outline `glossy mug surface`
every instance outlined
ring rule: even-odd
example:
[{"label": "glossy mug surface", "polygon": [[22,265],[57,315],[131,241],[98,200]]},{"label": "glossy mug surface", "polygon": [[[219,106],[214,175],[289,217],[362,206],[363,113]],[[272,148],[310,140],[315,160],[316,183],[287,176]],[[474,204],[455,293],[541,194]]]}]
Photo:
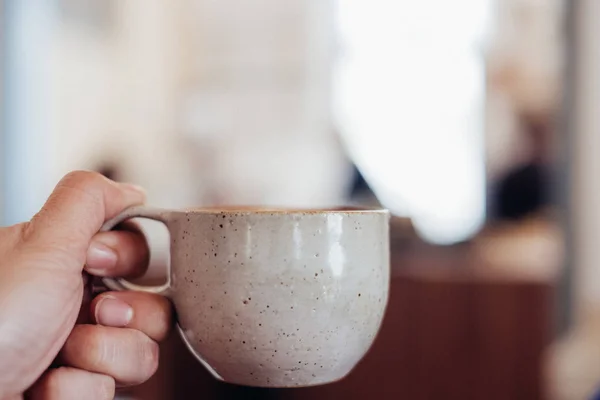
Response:
[{"label": "glossy mug surface", "polygon": [[331,210],[205,209],[174,211],[135,206],[105,224],[104,231],[130,218],[141,217],[162,221],[169,229],[171,240],[170,280],[162,287],[141,287],[120,279],[104,279],[105,284],[112,290],[144,290],[163,294],[172,300],[177,314],[179,332],[192,353],[217,378],[230,383],[252,386],[273,387],[290,387],[309,386],[333,382],[343,378],[353,369],[369,349],[380,327],[387,302],[390,276],[389,253],[389,213],[385,210],[340,209]]}]

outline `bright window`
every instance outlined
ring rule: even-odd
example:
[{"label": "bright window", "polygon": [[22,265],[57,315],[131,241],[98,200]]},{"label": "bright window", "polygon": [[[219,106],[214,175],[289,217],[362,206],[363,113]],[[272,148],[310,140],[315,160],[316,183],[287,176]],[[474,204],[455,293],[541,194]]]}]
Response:
[{"label": "bright window", "polygon": [[353,158],[383,204],[396,214],[411,217],[417,229],[424,238],[437,243],[451,243],[468,238],[479,229],[485,218],[485,172],[483,139],[484,135],[484,76],[483,41],[486,31],[489,4],[483,0],[367,1],[337,0],[337,20],[342,49],[334,75],[334,107],[340,131]]}]

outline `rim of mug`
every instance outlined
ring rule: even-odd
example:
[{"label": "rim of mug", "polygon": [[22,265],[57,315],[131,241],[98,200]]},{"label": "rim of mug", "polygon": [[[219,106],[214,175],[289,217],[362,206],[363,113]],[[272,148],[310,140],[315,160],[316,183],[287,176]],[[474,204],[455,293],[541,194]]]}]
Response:
[{"label": "rim of mug", "polygon": [[389,210],[385,208],[364,206],[343,206],[318,208],[286,207],[248,206],[218,206],[196,207],[185,208],[180,212],[187,213],[212,213],[216,214],[227,213],[238,213],[242,214],[246,213],[261,214],[389,214]]}]

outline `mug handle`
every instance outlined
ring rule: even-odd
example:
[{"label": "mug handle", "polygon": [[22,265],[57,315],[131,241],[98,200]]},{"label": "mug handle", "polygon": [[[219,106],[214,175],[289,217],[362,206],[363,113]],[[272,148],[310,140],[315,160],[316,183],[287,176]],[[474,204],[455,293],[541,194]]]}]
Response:
[{"label": "mug handle", "polygon": [[[125,210],[115,217],[108,221],[101,227],[100,232],[104,232],[112,230],[115,226],[129,219],[136,218],[145,218],[161,222],[168,227],[172,213],[171,211],[157,208],[142,206],[136,206]],[[118,291],[124,291],[126,290],[144,292],[162,295],[171,299],[171,274],[168,270],[168,280],[164,285],[156,286],[145,286],[134,284],[122,278],[101,278],[104,285],[111,290]],[[185,345],[194,357],[210,372],[218,379],[223,380],[219,373],[212,368],[197,352],[178,322],[176,327]]]},{"label": "mug handle", "polygon": [[[108,221],[101,227],[100,232],[106,232],[111,230],[119,224],[129,219],[136,218],[145,218],[161,222],[168,226],[170,214],[170,211],[162,209],[144,206],[135,206],[125,210],[115,217]],[[128,290],[159,294],[170,298],[170,271],[168,271],[166,284],[156,286],[143,286],[132,283],[122,278],[112,278],[106,277],[102,278],[103,284],[109,289],[115,291],[123,291]]]}]

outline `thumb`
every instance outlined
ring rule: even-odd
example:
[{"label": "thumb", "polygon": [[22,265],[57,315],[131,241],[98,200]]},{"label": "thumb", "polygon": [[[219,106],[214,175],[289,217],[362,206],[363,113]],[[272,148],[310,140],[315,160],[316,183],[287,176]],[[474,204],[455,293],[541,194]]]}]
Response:
[{"label": "thumb", "polygon": [[85,171],[76,171],[68,174],[60,181],[41,210],[34,217],[24,229],[23,238],[25,243],[37,244],[41,245],[46,249],[68,255],[68,261],[63,259],[74,268],[81,268],[85,261],[87,249],[92,238],[100,229],[104,221],[112,218],[125,209],[135,205],[142,204],[145,200],[145,194],[143,190],[133,185],[114,182],[97,173]]}]

